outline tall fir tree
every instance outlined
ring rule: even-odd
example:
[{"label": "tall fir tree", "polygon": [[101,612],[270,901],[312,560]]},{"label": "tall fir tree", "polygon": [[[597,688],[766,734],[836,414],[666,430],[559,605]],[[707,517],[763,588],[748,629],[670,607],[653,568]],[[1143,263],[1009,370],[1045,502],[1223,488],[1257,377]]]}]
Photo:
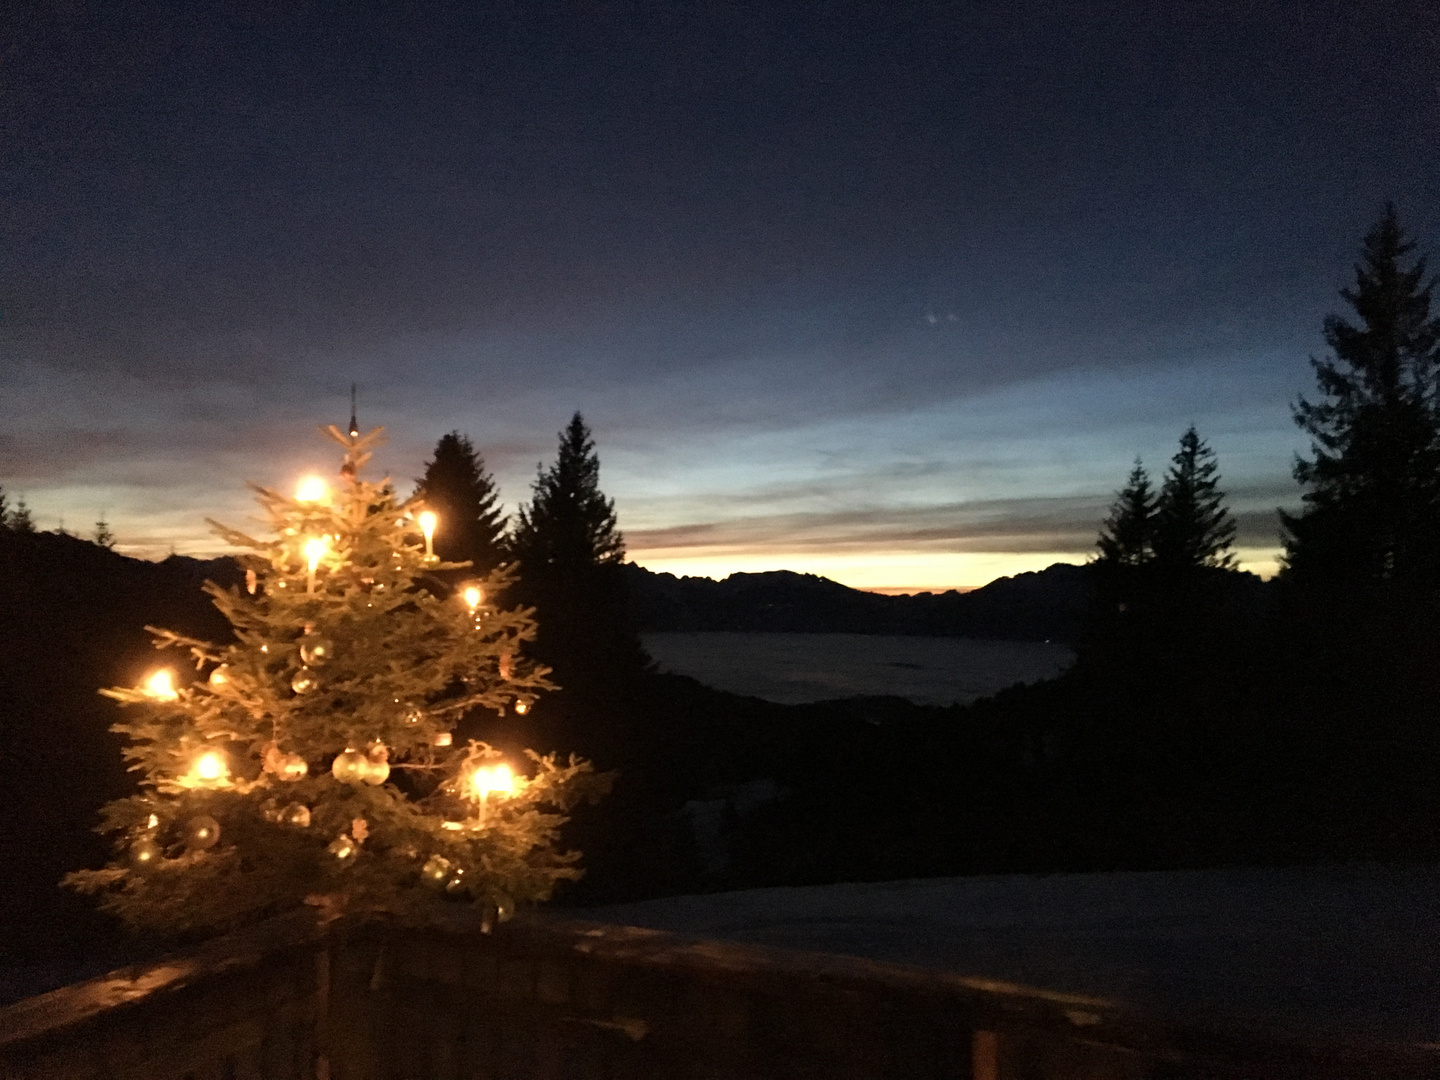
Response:
[{"label": "tall fir tree", "polygon": [[2,487],[0,487],[0,530],[5,530],[10,528],[9,514],[10,516],[9,501]]},{"label": "tall fir tree", "polygon": [[1202,567],[1228,568],[1234,565],[1233,546],[1236,534],[1236,523],[1225,506],[1223,493],[1219,489],[1219,473],[1215,452],[1200,438],[1193,424],[1181,437],[1178,450],[1165,477],[1155,505],[1153,540],[1155,564],[1162,571],[1183,572]]},{"label": "tall fir tree", "polygon": [[426,463],[424,476],[417,480],[416,497],[421,499],[439,515],[434,540],[435,549],[442,559],[453,562],[470,562],[475,573],[488,573],[501,564],[505,556],[504,540],[506,520],[500,509],[498,488],[468,436],[453,430],[438,441],[432,461]]},{"label": "tall fir tree", "polygon": [[115,838],[118,860],[104,870],[78,871],[66,880],[134,924],[174,932],[228,927],[309,902],[325,914],[379,912],[422,922],[438,903],[470,902],[483,918],[505,918],[516,904],[546,899],[558,881],[578,876],[575,853],[560,852],[555,841],[568,807],[596,783],[586,763],[533,754],[511,765],[486,743],[454,741],[456,721],[473,709],[502,711],[547,689],[546,672],[518,655],[535,630],[528,612],[498,609],[487,600],[509,581],[503,569],[453,590],[434,575],[458,568],[433,556],[420,535],[433,524],[422,501],[398,502],[390,484],[359,478],[380,432],[354,437],[332,427],[328,433],[345,448],[338,489],[308,477],[294,498],[256,486],[273,538],[260,540],[216,524],[217,535],[245,550],[246,587],[206,587],[234,630],[235,642],[223,647],[156,629],[156,647],[190,651],[200,676],[191,682],[163,668],[138,687],[106,691],[125,706],[128,717],[115,729],[130,739],[126,754],[142,779],[139,793],[106,806],[103,829]]},{"label": "tall fir tree", "polygon": [[[625,549],[612,501],[599,489],[599,462],[591,434],[578,411],[560,435],[555,464],[539,470],[530,503],[518,510],[509,550],[517,561],[519,578],[513,593],[518,601],[535,606],[539,625],[533,653],[541,662],[552,668],[562,689],[558,705],[567,715],[551,735],[575,741],[591,755],[617,751],[616,740],[589,725],[602,722],[612,729],[623,724],[614,707],[648,663],[630,614],[621,570]],[[557,705],[546,705],[553,716]]]},{"label": "tall fir tree", "polygon": [[1293,474],[1303,488],[1304,509],[1298,514],[1282,513],[1287,577],[1301,584],[1324,588],[1402,584],[1402,590],[1429,594],[1435,588],[1440,546],[1440,378],[1440,320],[1430,316],[1433,279],[1427,281],[1425,258],[1408,259],[1414,248],[1398,222],[1394,206],[1389,204],[1364,239],[1362,256],[1355,268],[1355,286],[1340,292],[1359,320],[1356,324],[1334,314],[1325,320],[1324,335],[1332,355],[1311,361],[1320,395],[1314,400],[1300,397],[1293,410],[1295,422],[1311,439],[1311,456],[1297,458]]},{"label": "tall fir tree", "polygon": [[1148,562],[1153,555],[1153,537],[1155,521],[1155,494],[1141,460],[1137,458],[1124,488],[1117,493],[1117,498],[1102,526],[1098,542],[1100,561],[1113,566],[1137,566]]}]

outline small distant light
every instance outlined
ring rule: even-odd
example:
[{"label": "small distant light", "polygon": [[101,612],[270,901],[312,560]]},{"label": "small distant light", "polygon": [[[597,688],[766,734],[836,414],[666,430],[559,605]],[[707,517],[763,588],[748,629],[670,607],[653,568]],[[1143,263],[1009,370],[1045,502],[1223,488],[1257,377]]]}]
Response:
[{"label": "small distant light", "polygon": [[328,500],[330,492],[328,484],[320,477],[311,475],[302,479],[297,487],[296,500],[300,502],[313,503],[322,503]]}]

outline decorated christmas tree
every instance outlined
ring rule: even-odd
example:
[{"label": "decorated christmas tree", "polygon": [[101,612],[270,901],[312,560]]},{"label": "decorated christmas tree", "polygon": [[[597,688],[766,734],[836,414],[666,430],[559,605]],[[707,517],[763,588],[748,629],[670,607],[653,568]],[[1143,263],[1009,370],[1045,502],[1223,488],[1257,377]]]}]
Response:
[{"label": "decorated christmas tree", "polygon": [[100,896],[102,906],[135,925],[174,932],[223,928],[308,903],[327,914],[383,913],[422,922],[437,905],[470,902],[485,920],[506,920],[516,905],[547,899],[559,880],[578,877],[577,853],[557,850],[557,833],[574,801],[603,793],[605,782],[585,762],[529,753],[526,762],[509,762],[484,742],[455,743],[456,722],[476,710],[525,713],[546,682],[547,670],[525,661],[520,647],[535,636],[529,610],[498,610],[486,602],[510,583],[505,568],[456,586],[448,583],[467,565],[439,561],[431,549],[436,516],[417,499],[400,504],[389,482],[369,483],[359,475],[382,432],[348,435],[331,426],[327,432],[345,448],[337,485],[307,477],[294,497],[252,484],[270,524],[271,539],[257,539],[211,521],[218,535],[244,550],[245,586],[206,588],[234,628],[234,643],[218,646],[152,628],[158,648],[188,650],[198,673],[189,683],[162,667],[137,688],[104,690],[127,710],[116,730],[128,737],[127,755],[141,779],[139,793],[106,806],[101,828],[116,841],[118,857],[109,868],[71,873],[66,884]]}]

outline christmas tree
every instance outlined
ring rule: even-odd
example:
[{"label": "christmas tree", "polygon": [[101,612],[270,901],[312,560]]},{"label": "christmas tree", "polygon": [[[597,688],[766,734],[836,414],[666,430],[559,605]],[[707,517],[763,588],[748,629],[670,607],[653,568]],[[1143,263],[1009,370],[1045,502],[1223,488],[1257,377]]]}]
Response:
[{"label": "christmas tree", "polygon": [[224,928],[310,902],[327,915],[376,912],[422,922],[437,904],[469,901],[488,919],[505,920],[518,904],[548,899],[559,880],[578,878],[577,853],[557,849],[557,833],[576,800],[601,795],[607,783],[584,762],[534,754],[521,769],[484,743],[453,744],[455,723],[474,710],[524,713],[547,683],[547,670],[524,660],[521,647],[536,631],[528,610],[497,610],[486,602],[510,583],[505,569],[454,587],[445,582],[468,564],[444,563],[432,554],[436,515],[417,499],[399,503],[389,482],[369,483],[359,475],[382,431],[361,435],[327,429],[345,449],[337,487],[307,477],[294,497],[253,485],[274,537],[262,541],[211,521],[218,535],[244,550],[245,587],[207,589],[234,629],[234,643],[218,646],[152,628],[158,649],[188,649],[199,673],[187,686],[163,668],[138,688],[103,691],[124,704],[128,717],[114,729],[128,737],[127,755],[141,778],[139,793],[106,806],[101,828],[115,838],[119,858],[109,867],[70,874],[65,883],[100,896],[102,906],[135,925],[175,932]]}]

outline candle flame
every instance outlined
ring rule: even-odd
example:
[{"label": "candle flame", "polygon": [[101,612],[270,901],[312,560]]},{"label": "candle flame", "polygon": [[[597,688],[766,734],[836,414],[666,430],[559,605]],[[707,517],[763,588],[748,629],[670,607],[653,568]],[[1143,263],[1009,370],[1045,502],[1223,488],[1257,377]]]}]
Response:
[{"label": "candle flame", "polygon": [[201,781],[212,782],[221,780],[228,776],[228,766],[223,755],[216,751],[206,751],[196,761],[194,767],[195,776]]},{"label": "candle flame", "polygon": [[476,610],[483,598],[482,590],[478,587],[474,586],[470,586],[465,589],[463,595],[466,603],[472,612]]},{"label": "candle flame", "polygon": [[327,553],[329,546],[327,538],[323,537],[315,537],[307,540],[303,547],[303,551],[308,561],[309,571],[313,574],[317,569],[320,559]]},{"label": "candle flame", "polygon": [[296,500],[300,502],[319,503],[327,501],[329,494],[329,488],[326,482],[319,476],[305,476],[299,483],[296,493]]},{"label": "candle flame", "polygon": [[171,701],[177,699],[178,693],[174,687],[173,674],[169,668],[163,668],[152,673],[145,683],[145,693],[152,698],[159,700]]},{"label": "candle flame", "polygon": [[437,516],[433,511],[422,511],[418,516],[418,522],[428,543],[433,537],[438,520]]},{"label": "candle flame", "polygon": [[471,778],[471,783],[474,789],[480,796],[484,797],[492,793],[506,795],[513,793],[515,785],[513,773],[507,764],[502,763],[492,767],[483,766],[476,769]]}]

